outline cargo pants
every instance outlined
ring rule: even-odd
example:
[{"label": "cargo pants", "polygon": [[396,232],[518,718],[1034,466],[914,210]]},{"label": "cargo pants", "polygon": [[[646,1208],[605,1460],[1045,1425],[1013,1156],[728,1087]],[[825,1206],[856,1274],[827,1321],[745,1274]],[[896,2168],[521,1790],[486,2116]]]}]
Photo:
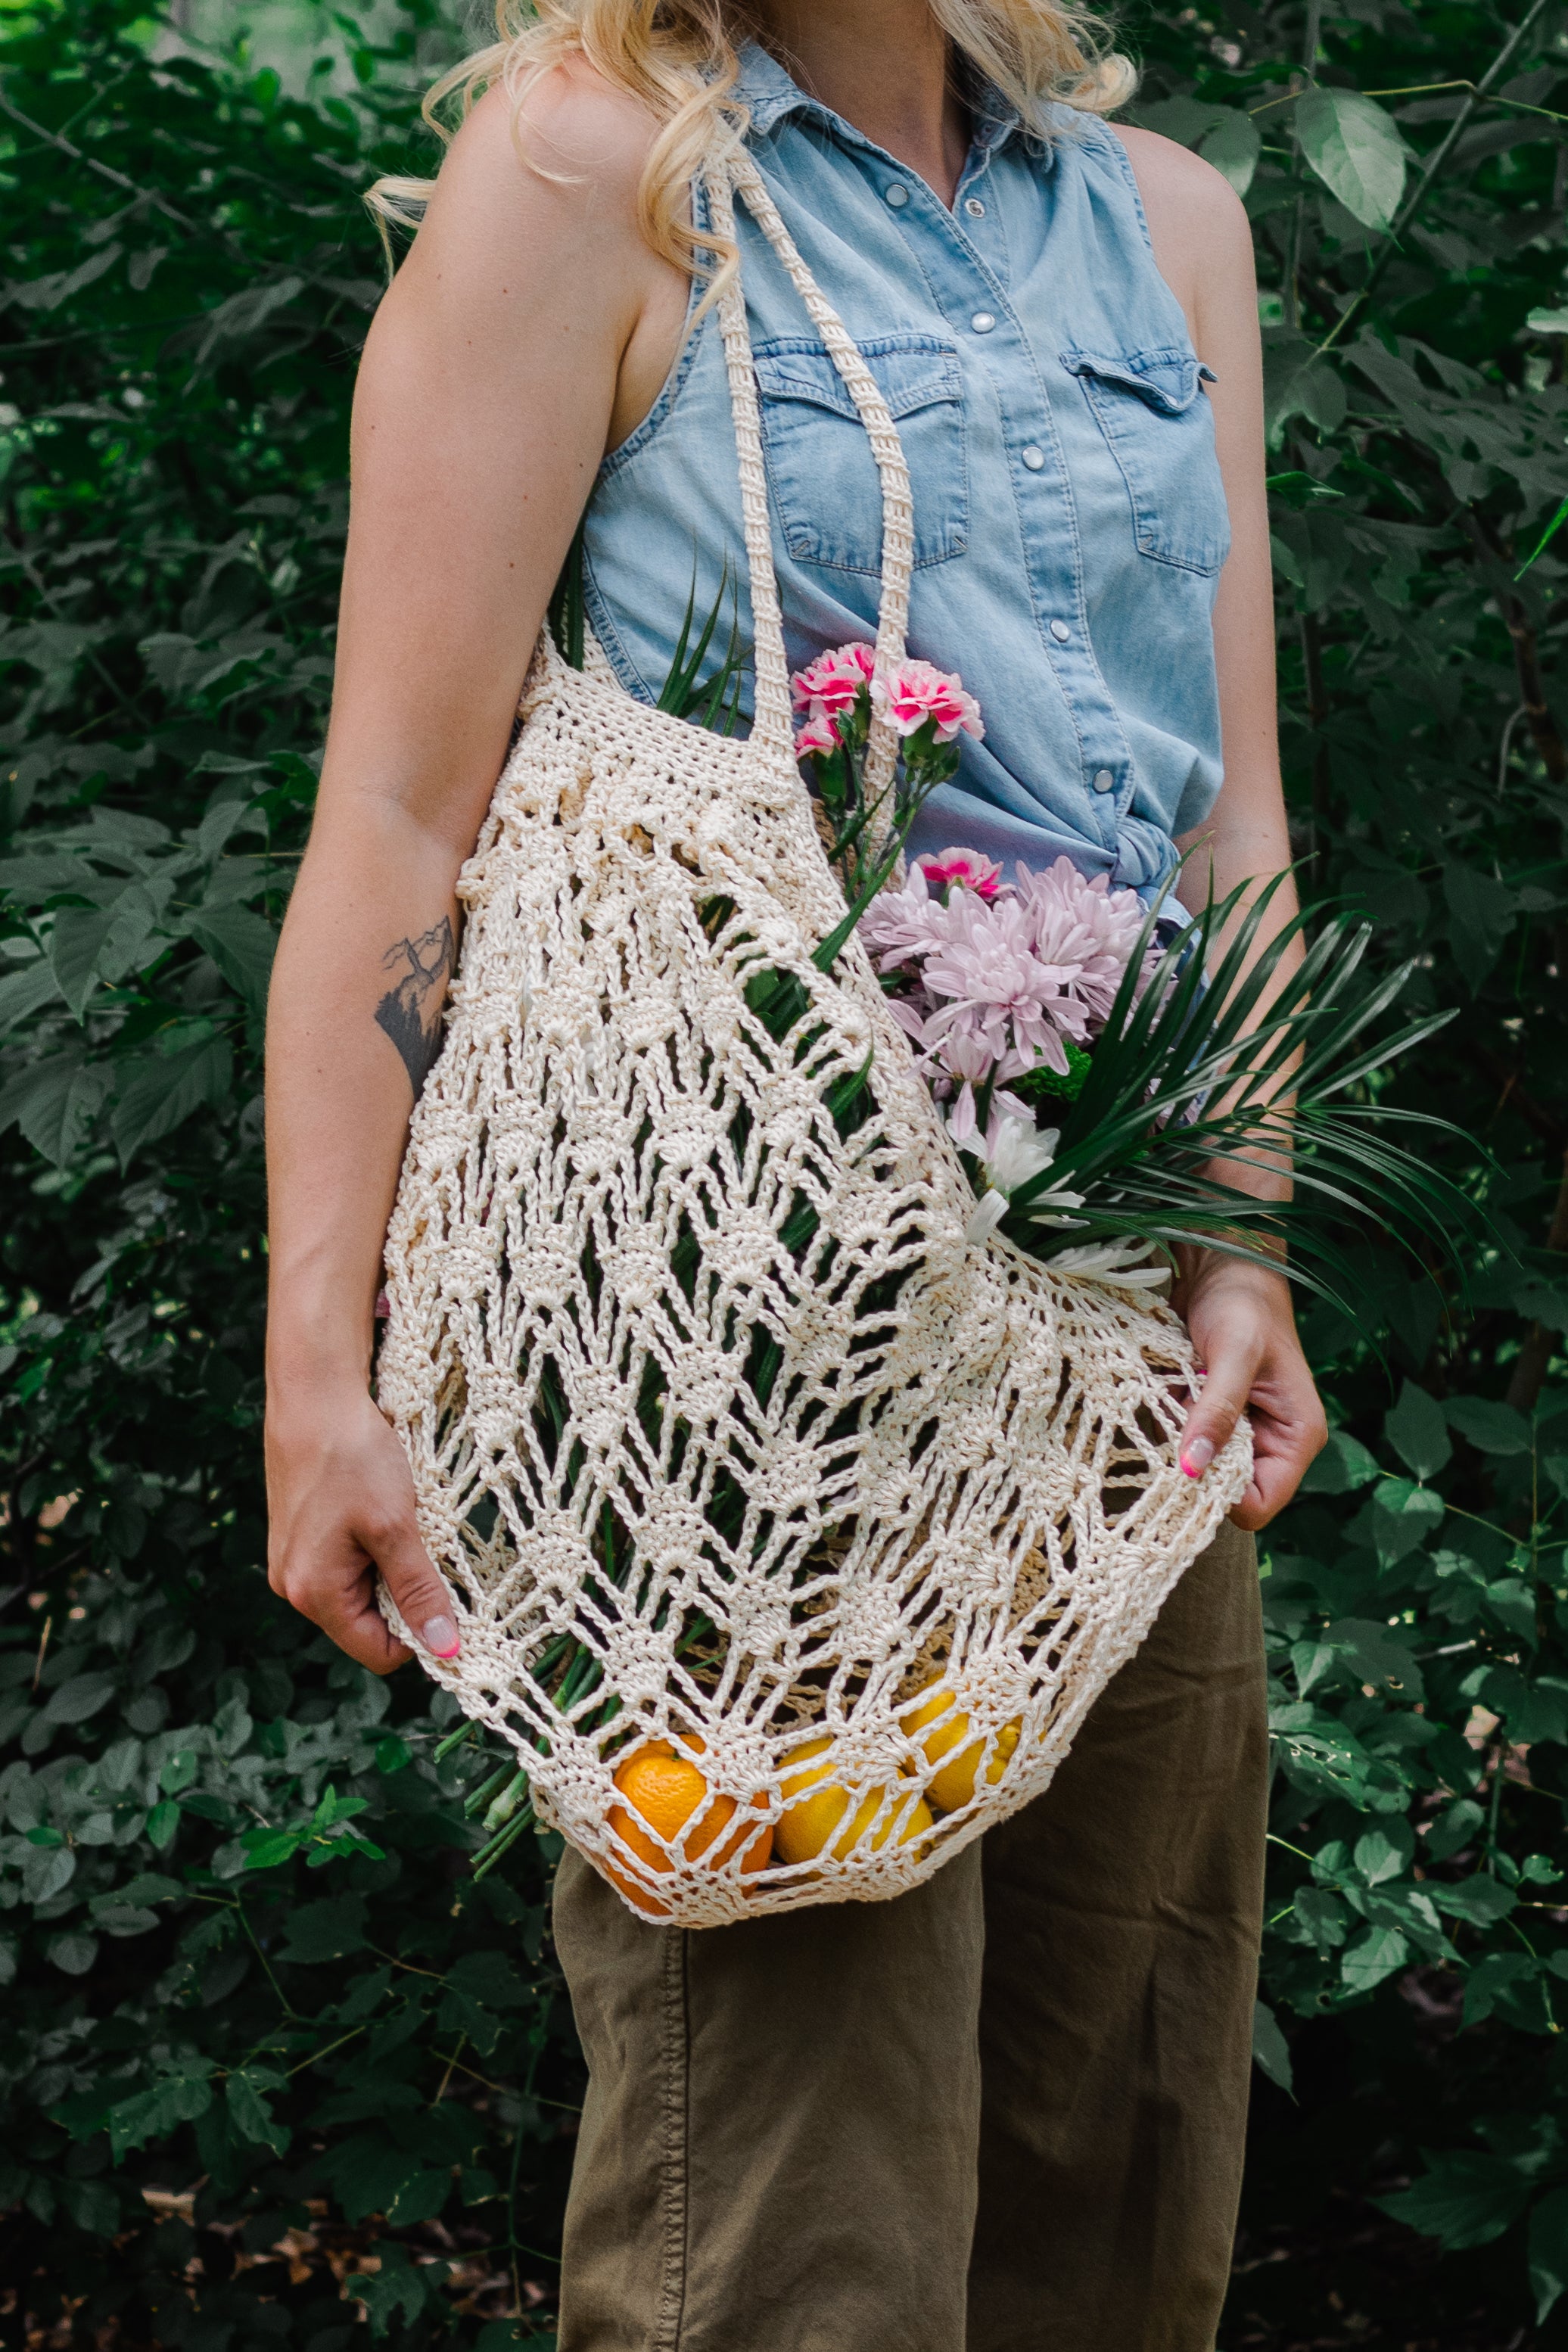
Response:
[{"label": "cargo pants", "polygon": [[560,2352],[1210,2352],[1226,2289],[1241,2172],[1262,1897],[1267,1754],[1260,1613],[1254,1541],[1228,1525],[1176,1585],[1145,1644],[1100,1696],[1048,1790],[911,1892],[883,1904],[837,1903],[700,1932],[647,1925],[570,1849],[558,1875],[553,1927],[591,2074],[566,2220]]}]

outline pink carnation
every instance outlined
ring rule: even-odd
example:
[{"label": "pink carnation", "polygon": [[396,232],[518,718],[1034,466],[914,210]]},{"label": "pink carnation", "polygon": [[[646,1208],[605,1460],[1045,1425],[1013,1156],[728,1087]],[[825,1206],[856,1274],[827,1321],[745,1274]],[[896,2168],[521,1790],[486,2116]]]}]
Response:
[{"label": "pink carnation", "polygon": [[964,690],[957,674],[942,673],[928,662],[906,661],[887,682],[872,679],[872,698],[877,705],[886,709],[900,735],[910,736],[929,719],[934,722],[936,742],[950,743],[961,730],[978,740],[984,736],[978,702]]},{"label": "pink carnation", "polygon": [[818,706],[796,732],[795,742],[795,757],[800,760],[808,756],[826,756],[839,748],[840,738],[831,718]]},{"label": "pink carnation", "polygon": [[995,898],[1000,886],[1001,866],[979,853],[952,846],[939,855],[931,853],[920,856],[915,863],[933,890],[940,892],[957,887],[968,887],[988,902]]},{"label": "pink carnation", "polygon": [[836,715],[851,708],[872,675],[876,651],[870,644],[855,642],[825,654],[791,679],[796,709],[811,709],[815,717]]}]

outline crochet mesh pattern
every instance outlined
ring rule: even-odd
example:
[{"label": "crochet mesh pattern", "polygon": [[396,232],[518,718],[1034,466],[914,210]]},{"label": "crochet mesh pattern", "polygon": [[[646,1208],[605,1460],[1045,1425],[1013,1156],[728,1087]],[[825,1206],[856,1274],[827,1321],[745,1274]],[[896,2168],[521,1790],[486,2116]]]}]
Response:
[{"label": "crochet mesh pattern", "polygon": [[[972,1191],[858,940],[823,974],[811,952],[844,914],[795,763],[744,298],[733,281],[719,304],[736,424],[756,635],[756,719],[749,740],[723,740],[636,701],[595,649],[578,672],[541,635],[513,747],[458,892],[467,918],[443,1049],[417,1103],[385,1252],[389,1317],[378,1361],[378,1399],[409,1453],[423,1538],[446,1580],[463,1637],[458,1658],[420,1664],[527,1763],[537,1809],[646,1912],[696,1927],[824,1900],[895,1896],[1046,1788],[1092,1702],[1144,1637],[1163,1599],[1246,1486],[1251,1451],[1245,1423],[1202,1481],[1184,1477],[1176,1457],[1194,1360],[1177,1318],[1106,1285],[1055,1276],[1002,1238],[969,1244]],[[902,658],[911,541],[910,488],[896,432],[865,362],[804,268],[751,162],[737,146],[709,174],[715,227],[727,234],[738,190],[790,272],[866,423],[884,485],[884,571],[878,669]],[[711,1796],[746,1809],[747,1836],[647,1834],[635,1854],[612,1827],[616,1769],[647,1738],[668,1738],[699,1759]],[[782,1787],[829,1735],[833,1784],[854,1792],[837,1842],[807,1861],[747,1871],[751,1830],[779,1819]],[[978,1755],[974,1796],[927,1826],[917,1808],[938,1767],[903,1717],[930,1686],[948,1692]],[[565,1657],[580,1644],[603,1672],[562,1706]],[[895,746],[885,726],[870,746],[873,779],[890,775]]]}]

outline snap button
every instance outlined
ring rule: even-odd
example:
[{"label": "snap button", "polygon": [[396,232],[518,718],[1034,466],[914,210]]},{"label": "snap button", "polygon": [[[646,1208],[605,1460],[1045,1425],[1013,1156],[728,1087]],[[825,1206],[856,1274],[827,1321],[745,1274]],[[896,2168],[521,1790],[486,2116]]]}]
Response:
[{"label": "snap button", "polygon": [[885,191],[885,200],[889,206],[896,209],[900,209],[907,205],[910,201],[910,190],[902,184],[893,183]]},{"label": "snap button", "polygon": [[1071,633],[1069,626],[1059,619],[1055,619],[1049,624],[1051,636],[1060,643],[1065,643],[1069,639]]},{"label": "snap button", "polygon": [[1096,772],[1092,779],[1093,790],[1098,793],[1107,793],[1113,789],[1115,780],[1111,772],[1105,768]]},{"label": "snap button", "polygon": [[970,322],[973,331],[978,333],[985,333],[992,331],[997,322],[994,314],[984,310],[979,310],[973,315]]},{"label": "snap button", "polygon": [[984,217],[985,213],[985,206],[983,201],[977,197],[973,195],[965,200],[964,210],[968,216],[977,219]]},{"label": "snap button", "polygon": [[1046,461],[1044,451],[1036,445],[1028,445],[1022,449],[1021,454],[1022,462],[1027,469],[1037,472],[1044,467]]}]

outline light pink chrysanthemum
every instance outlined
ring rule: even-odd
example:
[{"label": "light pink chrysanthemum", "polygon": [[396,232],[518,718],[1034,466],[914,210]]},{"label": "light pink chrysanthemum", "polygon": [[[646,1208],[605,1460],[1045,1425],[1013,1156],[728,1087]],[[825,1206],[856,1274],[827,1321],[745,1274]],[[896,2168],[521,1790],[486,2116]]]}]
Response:
[{"label": "light pink chrysanthemum", "polygon": [[811,709],[816,716],[832,716],[849,709],[872,676],[876,651],[871,644],[851,643],[820,656],[815,662],[791,677],[792,689],[796,709]]},{"label": "light pink chrysanthemum", "polygon": [[947,937],[946,909],[932,894],[921,863],[916,863],[901,890],[883,889],[871,902],[857,928],[871,956],[880,959],[880,970],[889,971],[905,962],[930,955]]},{"label": "light pink chrysanthemum", "polygon": [[899,733],[907,738],[930,719],[934,721],[935,739],[938,743],[950,743],[962,730],[978,740],[984,737],[979,704],[963,688],[957,674],[942,673],[927,661],[906,661],[888,681],[872,678],[873,703],[887,711]]},{"label": "light pink chrysanthemum", "polygon": [[952,846],[939,854],[928,853],[916,859],[916,866],[925,877],[931,889],[940,893],[959,886],[970,889],[989,901],[994,898],[1001,885],[1001,867],[996,862],[977,852]]},{"label": "light pink chrysanthemum", "polygon": [[1105,874],[1088,878],[1063,855],[1037,877],[1021,864],[1018,869],[1020,898],[1031,926],[1035,955],[1054,972],[1060,987],[1097,1025],[1108,1016],[1146,919],[1146,909],[1132,889],[1112,891]]},{"label": "light pink chrysanthemum", "polygon": [[1082,1003],[1064,984],[1067,975],[1038,953],[1030,908],[1017,898],[1000,898],[989,906],[973,893],[960,891],[944,910],[946,940],[922,961],[921,983],[933,994],[947,1001],[928,1020],[927,1034],[933,1043],[951,1034],[982,1042],[1007,1076],[1042,1062],[1063,1075],[1068,1067],[1063,1037],[1082,1044],[1088,1034],[1088,1014]]}]

